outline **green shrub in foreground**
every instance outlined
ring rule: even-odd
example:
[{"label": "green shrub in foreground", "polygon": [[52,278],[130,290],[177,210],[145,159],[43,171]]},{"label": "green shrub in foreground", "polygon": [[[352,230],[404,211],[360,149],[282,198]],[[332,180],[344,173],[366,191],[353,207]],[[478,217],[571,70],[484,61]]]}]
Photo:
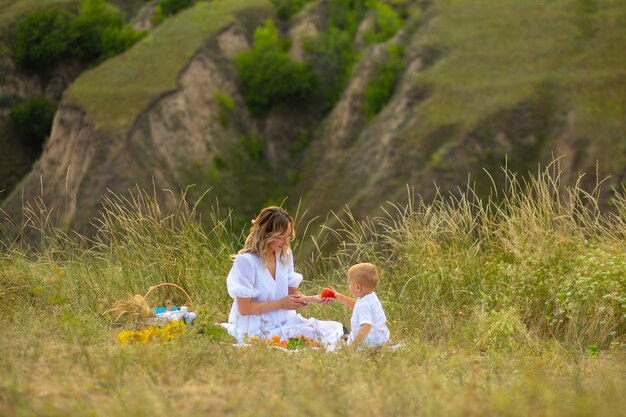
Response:
[{"label": "green shrub in foreground", "polygon": [[252,114],[256,116],[262,116],[272,109],[278,107],[304,99],[311,93],[316,83],[315,75],[311,69],[305,65],[291,59],[285,50],[285,43],[279,39],[276,28],[272,20],[268,19],[265,25],[255,31],[253,48],[249,51],[238,54],[235,60],[236,70],[239,76],[241,90],[245,100]]}]

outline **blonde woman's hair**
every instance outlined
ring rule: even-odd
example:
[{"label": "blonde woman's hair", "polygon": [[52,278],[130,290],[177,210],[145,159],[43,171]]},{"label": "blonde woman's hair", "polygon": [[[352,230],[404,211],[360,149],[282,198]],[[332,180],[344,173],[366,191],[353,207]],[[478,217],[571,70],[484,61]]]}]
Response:
[{"label": "blonde woman's hair", "polygon": [[[265,257],[265,250],[268,244],[284,235],[291,225],[291,232],[290,241],[295,236],[294,229],[294,219],[282,208],[274,206],[269,207],[264,208],[252,222],[252,226],[246,239],[243,247],[237,254],[251,253],[255,254],[261,258],[265,264],[268,260]],[[280,255],[280,259],[283,264],[287,264],[289,260],[289,250],[284,250]]]},{"label": "blonde woman's hair", "polygon": [[370,263],[361,263],[351,266],[346,274],[360,284],[369,289],[373,289],[376,288],[379,278],[378,272],[376,266]]}]

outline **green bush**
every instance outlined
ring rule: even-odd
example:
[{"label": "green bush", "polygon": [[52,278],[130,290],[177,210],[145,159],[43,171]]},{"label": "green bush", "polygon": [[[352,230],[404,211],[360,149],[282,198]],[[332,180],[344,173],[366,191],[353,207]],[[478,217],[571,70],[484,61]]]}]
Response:
[{"label": "green bush", "polygon": [[129,49],[133,45],[144,37],[147,32],[137,32],[129,25],[125,25],[118,28],[114,27],[107,28],[103,30],[101,40],[101,51],[99,61],[103,61],[121,53]]},{"label": "green bush", "polygon": [[157,5],[155,8],[154,13],[151,18],[151,21],[152,25],[157,26],[161,24],[166,18],[160,5]]},{"label": "green bush", "polygon": [[301,10],[304,6],[309,0],[271,0],[273,4],[276,8],[279,19],[286,21]]},{"label": "green bush", "polygon": [[403,20],[391,6],[385,3],[379,2],[374,3],[374,18],[375,26],[374,30],[367,31],[364,36],[365,41],[368,43],[384,42],[391,38],[403,25]]},{"label": "green bush", "polygon": [[340,98],[354,66],[358,59],[358,55],[354,43],[354,35],[359,24],[368,10],[367,0],[328,0],[328,18],[326,22],[326,29],[315,38],[305,39],[303,46],[307,54],[306,59],[308,64],[316,73],[320,82],[319,91],[323,95],[324,107],[324,112],[328,112]]},{"label": "green bush", "polygon": [[195,3],[195,0],[160,0],[159,5],[164,16],[173,15],[189,7]]},{"label": "green bush", "polygon": [[398,46],[390,44],[387,51],[387,58],[380,63],[375,70],[375,74],[366,87],[364,94],[364,105],[363,107],[365,115],[368,120],[373,118],[388,102],[391,99],[398,75],[404,69],[404,61],[402,55],[402,49]]},{"label": "green bush", "polygon": [[56,105],[51,101],[43,97],[35,96],[23,104],[15,106],[11,109],[9,119],[11,130],[26,147],[36,150],[40,149],[50,131],[56,110]]},{"label": "green bush", "polygon": [[36,10],[28,14],[18,22],[15,33],[14,54],[15,62],[20,69],[30,72],[47,73],[60,60],[67,56],[72,39],[71,23],[73,16],[67,11],[56,8],[45,8],[47,9]]},{"label": "green bush", "polygon": [[238,54],[235,59],[236,70],[239,76],[241,90],[247,105],[254,116],[263,116],[271,109],[304,99],[311,93],[316,83],[315,73],[307,66],[291,59],[286,51],[286,43],[279,39],[276,28],[272,20],[268,19],[265,25],[255,31],[253,48],[249,51]]},{"label": "green bush", "polygon": [[214,98],[217,102],[220,108],[220,111],[218,117],[221,125],[226,129],[229,125],[229,120],[233,110],[234,110],[235,104],[234,100],[227,94],[219,90],[214,93]]},{"label": "green bush", "polygon": [[[586,333],[606,333],[612,329],[621,327],[620,331],[624,332],[626,320],[626,277],[624,273],[626,269],[626,255],[621,251],[595,244],[585,247],[585,251],[574,259],[573,267],[555,286],[557,291],[556,298],[556,307],[551,315],[546,318],[552,325],[557,326],[568,320],[576,320],[585,324]],[[606,328],[607,331],[599,332],[599,328]]]},{"label": "green bush", "polygon": [[90,61],[98,59],[102,53],[102,38],[105,31],[111,28],[118,28],[122,26],[123,22],[121,16],[115,11],[109,8],[105,0],[85,0],[81,9],[80,15],[74,18],[72,22],[72,30],[74,34],[73,54],[78,57],[86,61]]},{"label": "green bush", "polygon": [[95,61],[101,61],[123,52],[144,36],[145,32],[136,32],[128,25],[124,25],[122,17],[117,10],[112,9],[105,0],[85,0],[80,13],[72,22],[72,31],[74,35],[72,55],[88,62]]},{"label": "green bush", "polygon": [[214,98],[218,103],[221,109],[230,113],[234,110],[235,104],[234,100],[228,94],[219,90],[214,93]]},{"label": "green bush", "polygon": [[306,39],[303,46],[307,54],[307,63],[316,73],[319,80],[319,89],[324,98],[324,102],[325,112],[329,111],[339,99],[349,78],[358,56],[354,49],[354,45],[351,34],[347,30],[343,30],[336,27],[330,27],[314,39]]},{"label": "green bush", "polygon": [[260,160],[262,156],[263,152],[265,148],[265,142],[256,132],[252,131],[248,137],[242,138],[243,145],[250,156],[254,160]]},{"label": "green bush", "polygon": [[345,30],[352,35],[355,33],[359,23],[365,15],[368,9],[366,0],[329,0],[328,5],[328,15],[327,28],[334,27],[343,30]]},{"label": "green bush", "polygon": [[518,351],[522,348],[527,348],[532,346],[535,342],[529,333],[527,328],[514,307],[507,308],[509,309],[485,311],[478,308],[473,313],[470,321],[467,325],[469,337],[480,352],[496,351],[513,352]]},{"label": "green bush", "polygon": [[31,12],[18,22],[15,34],[14,54],[17,65],[24,70],[46,76],[61,59],[68,58],[77,58],[86,63],[102,61],[127,49],[144,36],[145,32],[136,32],[128,25],[124,25],[121,15],[104,0],[84,0],[79,15],[75,16],[69,12],[58,8],[48,8]]}]

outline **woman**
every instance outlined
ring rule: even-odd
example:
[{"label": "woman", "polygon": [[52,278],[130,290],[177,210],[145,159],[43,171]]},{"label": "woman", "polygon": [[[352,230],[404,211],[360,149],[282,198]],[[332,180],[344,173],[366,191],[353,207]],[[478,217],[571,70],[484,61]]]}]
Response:
[{"label": "woman", "polygon": [[252,222],[252,226],[243,248],[236,256],[227,280],[228,293],[234,300],[226,327],[229,333],[241,343],[250,337],[257,336],[263,339],[278,335],[282,340],[301,335],[309,337],[332,349],[343,334],[343,326],[337,322],[304,318],[294,311],[311,304],[329,304],[333,299],[322,299],[319,295],[307,296],[299,294],[297,289],[303,278],[301,274],[294,272],[292,252],[289,243],[294,236],[293,219],[284,209],[277,207],[267,207]]}]

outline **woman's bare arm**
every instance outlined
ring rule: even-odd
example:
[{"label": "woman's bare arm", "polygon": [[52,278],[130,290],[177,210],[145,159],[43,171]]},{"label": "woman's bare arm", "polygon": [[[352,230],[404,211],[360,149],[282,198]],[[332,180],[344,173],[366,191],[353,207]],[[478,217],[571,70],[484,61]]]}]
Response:
[{"label": "woman's bare arm", "polygon": [[323,298],[319,295],[307,296],[299,293],[297,288],[293,287],[289,287],[289,294],[297,294],[309,304],[329,304],[333,301],[332,297],[331,299]]},{"label": "woman's bare arm", "polygon": [[303,297],[298,294],[290,294],[288,296],[278,300],[266,302],[260,302],[254,301],[250,298],[243,298],[237,297],[237,303],[240,314],[244,316],[251,315],[257,315],[281,309],[290,310],[295,310],[306,306],[307,302]]}]

